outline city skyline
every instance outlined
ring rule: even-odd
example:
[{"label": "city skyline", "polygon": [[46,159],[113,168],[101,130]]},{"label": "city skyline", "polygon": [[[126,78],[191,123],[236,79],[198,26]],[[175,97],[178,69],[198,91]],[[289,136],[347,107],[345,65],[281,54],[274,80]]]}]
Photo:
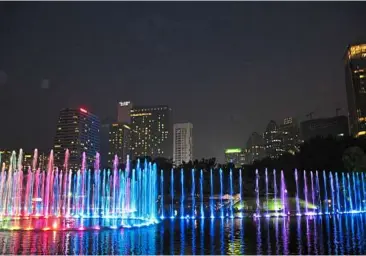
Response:
[{"label": "city skyline", "polygon": [[[207,9],[204,4],[176,3],[150,5],[146,3],[118,3],[113,7],[107,4],[98,6],[91,4],[67,3],[63,5],[52,3],[26,4],[0,3],[0,21],[7,27],[0,31],[0,50],[3,57],[0,61],[1,81],[0,112],[1,118],[11,125],[0,128],[2,148],[39,148],[45,150],[51,149],[58,113],[61,108],[84,106],[102,119],[116,116],[115,102],[123,98],[144,105],[167,104],[173,109],[173,122],[191,121],[195,126],[195,154],[198,158],[215,156],[223,163],[222,149],[244,146],[250,134],[262,131],[270,119],[279,120],[291,115],[300,120],[306,119],[306,114],[314,111],[316,117],[335,116],[335,108],[342,108],[341,115],[347,108],[343,56],[348,45],[363,38],[363,3],[319,3],[315,6],[305,3],[218,3]],[[139,12],[142,5],[150,6],[149,12]],[[109,29],[121,28],[118,33],[112,33]],[[25,123],[29,128],[25,134],[23,127]],[[47,24],[40,22],[47,16]],[[74,14],[69,13],[70,7],[75,10]],[[98,14],[109,13],[108,18]],[[309,22],[308,13],[313,16]],[[309,26],[314,23],[320,26]]]}]

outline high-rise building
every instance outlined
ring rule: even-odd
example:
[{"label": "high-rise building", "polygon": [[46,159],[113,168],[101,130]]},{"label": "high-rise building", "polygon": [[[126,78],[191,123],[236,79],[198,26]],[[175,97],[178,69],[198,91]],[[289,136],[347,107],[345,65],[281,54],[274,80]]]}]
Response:
[{"label": "high-rise building", "polygon": [[245,150],[244,150],[240,148],[231,148],[225,150],[225,162],[227,163],[231,163],[233,164],[238,168],[245,164],[246,164],[245,154]]},{"label": "high-rise building", "polygon": [[345,58],[345,70],[346,84],[348,107],[348,115],[349,121],[350,131],[353,136],[359,136],[366,135],[366,68],[366,43],[362,44],[352,45],[348,46],[347,51]]},{"label": "high-rise building", "polygon": [[132,108],[132,103],[129,101],[122,101],[118,103],[117,114],[117,123],[121,123],[130,124],[131,122],[130,112]]},{"label": "high-rise building", "polygon": [[267,127],[264,133],[265,146],[266,156],[273,159],[277,158],[283,154],[284,152],[281,135],[281,132],[275,121],[271,120],[267,126]]},{"label": "high-rise building", "polygon": [[101,166],[100,167],[104,169],[108,168],[112,167],[108,165],[109,154],[108,156],[109,150],[109,134],[111,123],[110,125],[109,120],[105,120],[101,125],[100,134],[100,164]]},{"label": "high-rise building", "polygon": [[297,120],[295,118],[289,117],[284,119],[282,124],[280,125],[279,130],[282,143],[282,147],[285,153],[286,152],[292,154],[294,154],[299,151],[299,147],[302,141],[301,142],[300,135],[300,131]]},{"label": "high-rise building", "polygon": [[73,109],[67,108],[60,111],[54,143],[54,162],[57,167],[62,167],[64,163],[64,157],[66,149],[69,149],[70,156],[69,157],[69,169],[78,169],[81,167],[82,153],[85,152],[88,167],[92,167],[96,152],[99,152],[100,146],[100,123],[99,118],[95,115],[82,108],[78,109]]},{"label": "high-rise building", "polygon": [[178,123],[173,125],[173,164],[177,166],[178,166],[183,163],[181,162],[186,162],[186,163],[193,159],[193,135],[192,131],[194,126],[190,123]]},{"label": "high-rise building", "polygon": [[325,118],[313,119],[301,122],[300,126],[301,130],[301,136],[304,141],[306,141],[312,138],[319,137],[326,137],[330,136],[335,137],[348,136],[349,129],[348,126],[348,121],[346,116],[337,116],[330,118]]},{"label": "high-rise building", "polygon": [[265,158],[266,154],[265,149],[265,144],[264,140],[262,136],[256,132],[252,133],[247,142],[246,147],[246,163],[251,164],[255,161],[261,160],[261,159]]},{"label": "high-rise building", "polygon": [[129,139],[131,127],[127,124],[119,123],[114,123],[109,126],[109,141],[108,162],[108,166],[111,167],[113,166],[113,162],[116,154],[118,157],[119,163],[125,163],[127,159],[127,154],[129,154]]},{"label": "high-rise building", "polygon": [[172,158],[171,145],[171,121],[170,123],[171,109],[167,106],[150,106],[148,107],[134,107],[131,111],[131,153],[133,158],[149,156],[153,158],[159,157]]}]

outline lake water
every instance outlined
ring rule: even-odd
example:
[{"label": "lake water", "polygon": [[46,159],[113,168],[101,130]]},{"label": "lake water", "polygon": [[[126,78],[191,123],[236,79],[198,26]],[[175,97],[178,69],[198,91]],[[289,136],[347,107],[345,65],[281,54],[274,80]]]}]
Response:
[{"label": "lake water", "polygon": [[346,215],[314,217],[255,219],[251,218],[237,219],[172,220],[168,219],[154,226],[132,229],[81,231],[0,231],[0,249],[3,254],[108,254],[112,255],[123,254],[268,254],[366,254],[366,238],[365,229],[366,215],[362,214]]}]

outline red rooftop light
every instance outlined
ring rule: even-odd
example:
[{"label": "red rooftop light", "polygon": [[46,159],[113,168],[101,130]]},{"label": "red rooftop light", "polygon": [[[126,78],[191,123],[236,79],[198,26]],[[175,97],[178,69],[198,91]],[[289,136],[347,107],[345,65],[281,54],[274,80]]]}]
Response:
[{"label": "red rooftop light", "polygon": [[83,109],[85,108],[80,108],[80,111],[84,113],[88,113],[87,110]]}]

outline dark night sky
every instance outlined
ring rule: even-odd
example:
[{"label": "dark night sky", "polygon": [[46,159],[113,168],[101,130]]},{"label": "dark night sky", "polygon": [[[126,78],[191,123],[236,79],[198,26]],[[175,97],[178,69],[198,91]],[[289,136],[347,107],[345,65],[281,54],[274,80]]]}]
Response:
[{"label": "dark night sky", "polygon": [[189,121],[194,124],[194,157],[216,156],[222,161],[224,147],[244,146],[251,131],[262,132],[270,119],[278,120],[287,116],[294,116],[304,120],[307,112],[316,111],[316,117],[334,115],[336,107],[343,107],[346,112],[346,102],[342,56],[348,43],[366,38],[366,3],[326,2],[296,3],[262,2],[202,3],[182,2],[144,3],[140,2],[42,3],[0,3],[0,148],[32,148],[49,149],[52,144],[58,112],[62,107],[83,105],[102,118],[115,118],[117,100],[132,100],[136,105],[167,104],[173,108],[174,122]]}]

